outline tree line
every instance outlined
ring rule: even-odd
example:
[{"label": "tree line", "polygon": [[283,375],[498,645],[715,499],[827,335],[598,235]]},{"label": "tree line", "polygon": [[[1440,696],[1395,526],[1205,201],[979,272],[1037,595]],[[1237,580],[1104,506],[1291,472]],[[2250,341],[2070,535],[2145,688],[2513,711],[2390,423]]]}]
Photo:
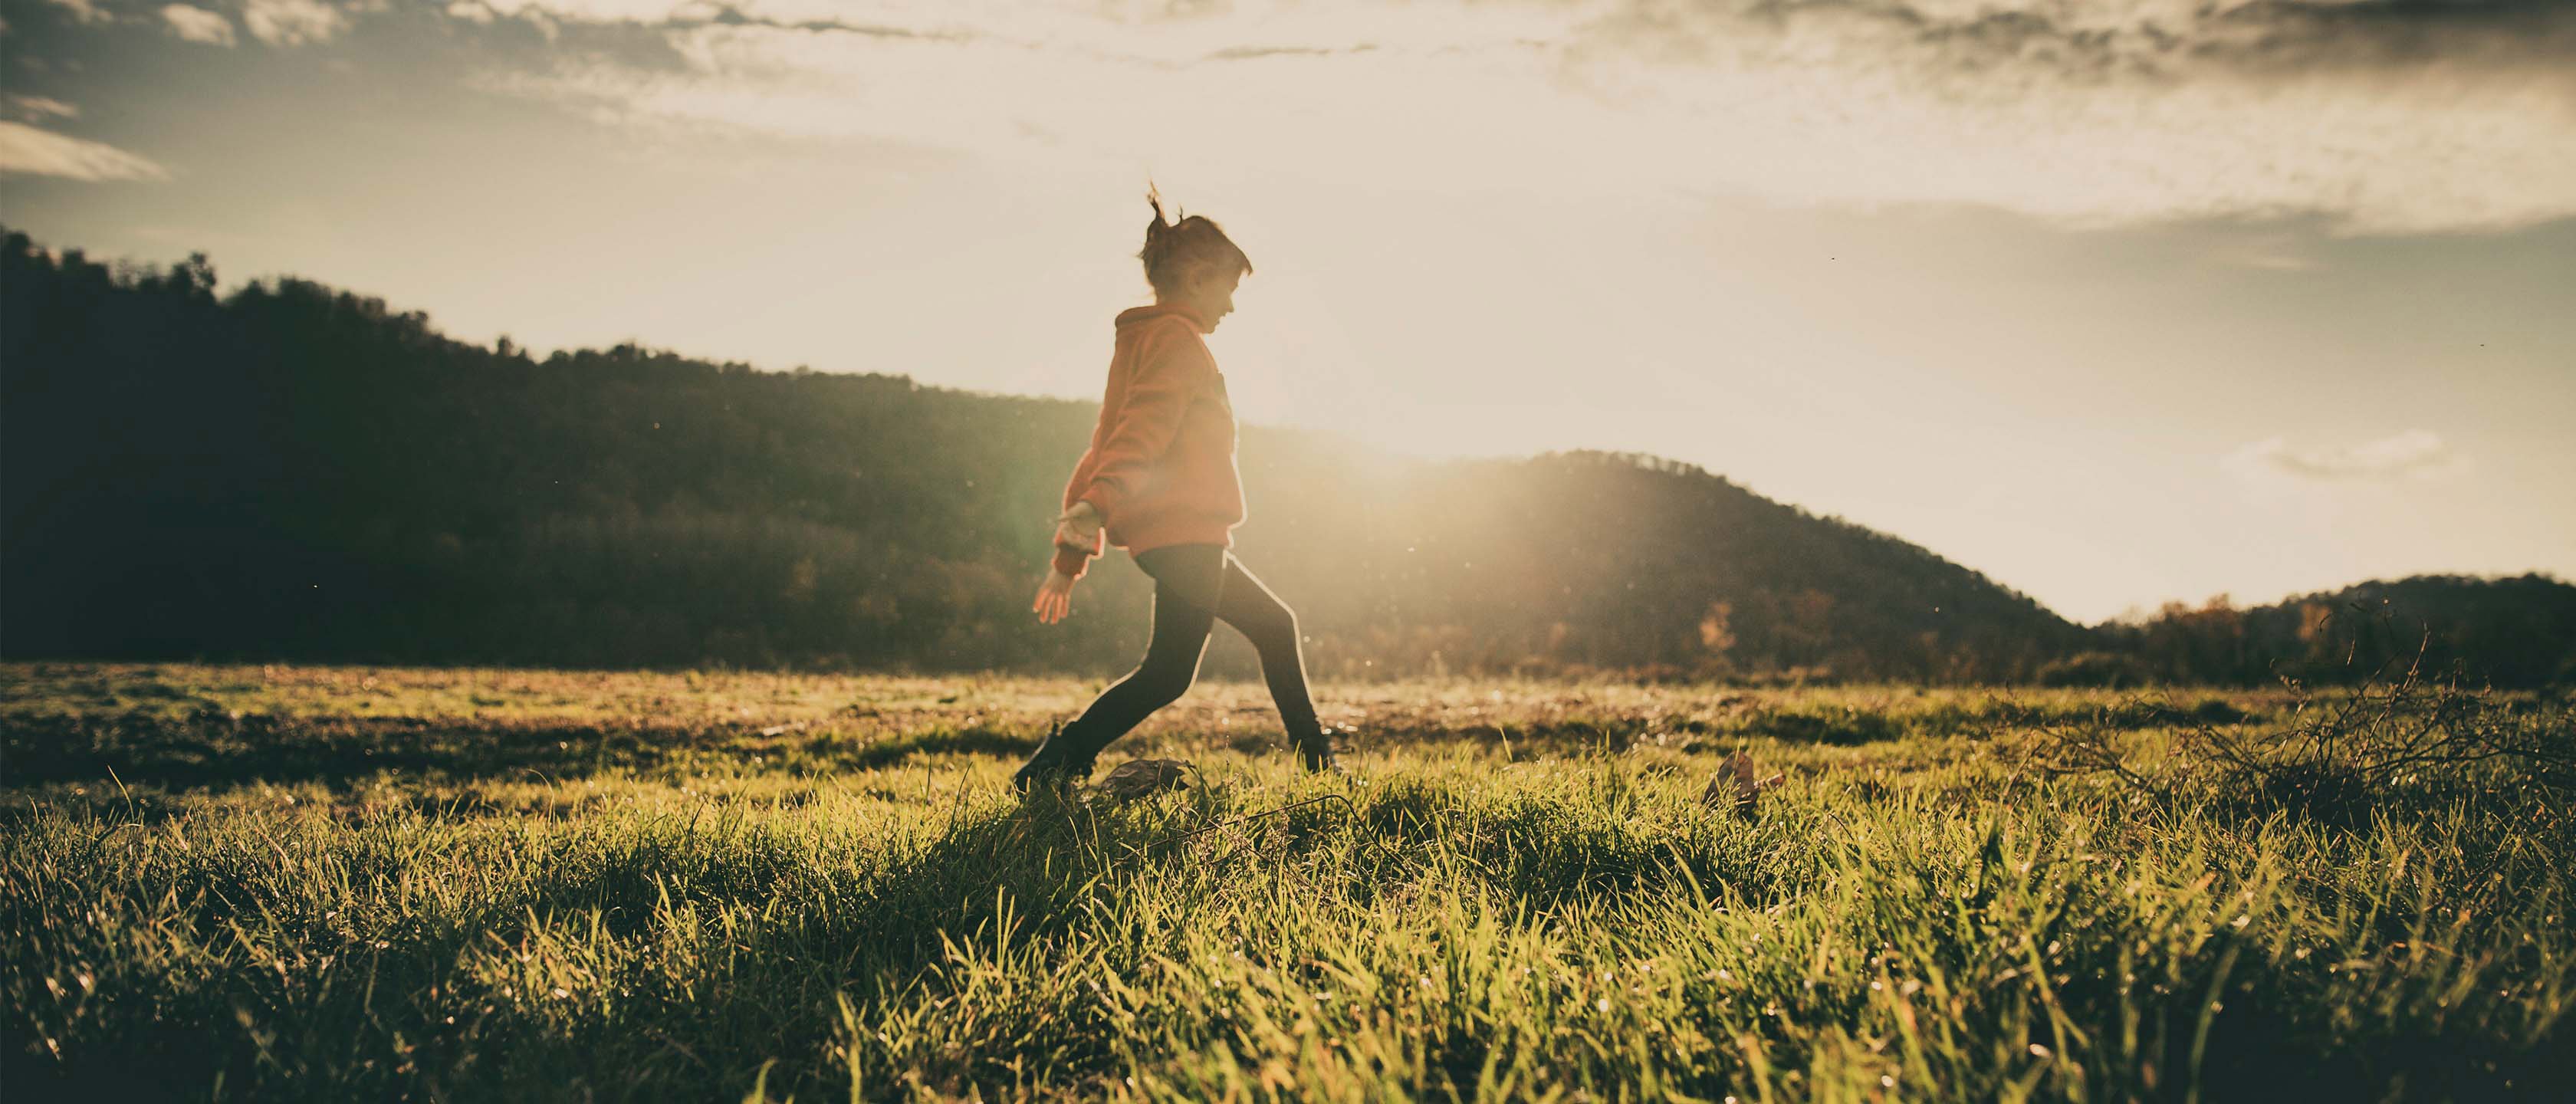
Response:
[{"label": "tree line", "polygon": [[[204,255],[161,269],[100,262],[0,235],[0,646],[6,656],[612,666],[781,666],[860,670],[1121,671],[1142,648],[1150,588],[1115,555],[1079,591],[1074,620],[1042,628],[1027,613],[1064,476],[1088,440],[1093,404],[928,388],[900,375],[769,372],[626,345],[532,357],[505,339],[487,347],[445,338],[422,313],[291,277],[222,293]],[[2174,607],[2144,625],[2075,626],[2024,596],[1908,542],[1768,500],[1692,465],[1616,452],[1445,462],[1405,459],[1329,435],[1252,426],[1240,449],[1253,518],[1238,532],[1239,551],[1299,609],[1310,661],[1324,677],[1601,673],[1647,678],[1882,679],[1971,682],[2270,679],[2281,662],[2318,663],[2345,622],[2310,625],[2305,604],[2245,611]],[[2566,676],[2576,634],[2576,588],[2536,577],[2387,583],[2387,604],[2439,608],[2449,632],[2442,659],[2525,684]],[[1229,634],[1210,656],[1211,672],[1247,674],[1254,660]]]}]

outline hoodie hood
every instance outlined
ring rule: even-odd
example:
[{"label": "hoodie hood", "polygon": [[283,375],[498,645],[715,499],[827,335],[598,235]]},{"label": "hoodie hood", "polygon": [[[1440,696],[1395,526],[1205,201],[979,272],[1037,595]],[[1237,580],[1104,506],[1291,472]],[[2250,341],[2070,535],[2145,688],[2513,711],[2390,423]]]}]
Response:
[{"label": "hoodie hood", "polygon": [[1170,315],[1176,315],[1191,325],[1196,333],[1207,334],[1210,330],[1198,312],[1188,306],[1177,304],[1157,304],[1128,309],[1116,316],[1115,323],[1120,329]]}]

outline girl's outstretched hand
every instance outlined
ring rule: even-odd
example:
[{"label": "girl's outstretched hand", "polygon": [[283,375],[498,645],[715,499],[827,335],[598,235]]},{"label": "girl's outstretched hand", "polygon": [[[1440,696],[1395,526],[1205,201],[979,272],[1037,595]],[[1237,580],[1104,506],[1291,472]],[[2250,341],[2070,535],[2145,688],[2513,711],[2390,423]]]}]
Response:
[{"label": "girl's outstretched hand", "polygon": [[1049,575],[1037,593],[1032,606],[1042,624],[1060,623],[1070,612],[1070,595],[1077,580],[1061,571],[1050,568]]}]

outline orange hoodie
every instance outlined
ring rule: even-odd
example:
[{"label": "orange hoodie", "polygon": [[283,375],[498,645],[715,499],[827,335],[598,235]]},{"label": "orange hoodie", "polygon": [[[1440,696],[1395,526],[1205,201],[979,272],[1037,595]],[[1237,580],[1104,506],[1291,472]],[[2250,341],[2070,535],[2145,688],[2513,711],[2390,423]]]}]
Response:
[{"label": "orange hoodie", "polygon": [[[1201,337],[1205,325],[1192,310],[1175,304],[1129,309],[1116,317],[1116,341],[1099,419],[1089,447],[1073,471],[1063,495],[1064,508],[1090,501],[1105,523],[1105,542],[1139,552],[1177,544],[1208,543],[1231,547],[1231,529],[1246,516],[1235,459],[1236,427],[1224,380]],[[1091,547],[1057,546],[1054,567],[1078,579],[1102,549],[1096,540]]]}]

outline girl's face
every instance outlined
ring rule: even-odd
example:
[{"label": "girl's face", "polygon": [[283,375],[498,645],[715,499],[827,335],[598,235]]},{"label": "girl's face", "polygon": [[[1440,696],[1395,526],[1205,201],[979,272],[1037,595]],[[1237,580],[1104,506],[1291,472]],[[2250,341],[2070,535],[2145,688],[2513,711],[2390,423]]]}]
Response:
[{"label": "girl's face", "polygon": [[1233,296],[1241,278],[1241,270],[1230,270],[1219,276],[1211,275],[1194,281],[1185,301],[1200,315],[1211,333],[1225,316],[1234,310]]}]

